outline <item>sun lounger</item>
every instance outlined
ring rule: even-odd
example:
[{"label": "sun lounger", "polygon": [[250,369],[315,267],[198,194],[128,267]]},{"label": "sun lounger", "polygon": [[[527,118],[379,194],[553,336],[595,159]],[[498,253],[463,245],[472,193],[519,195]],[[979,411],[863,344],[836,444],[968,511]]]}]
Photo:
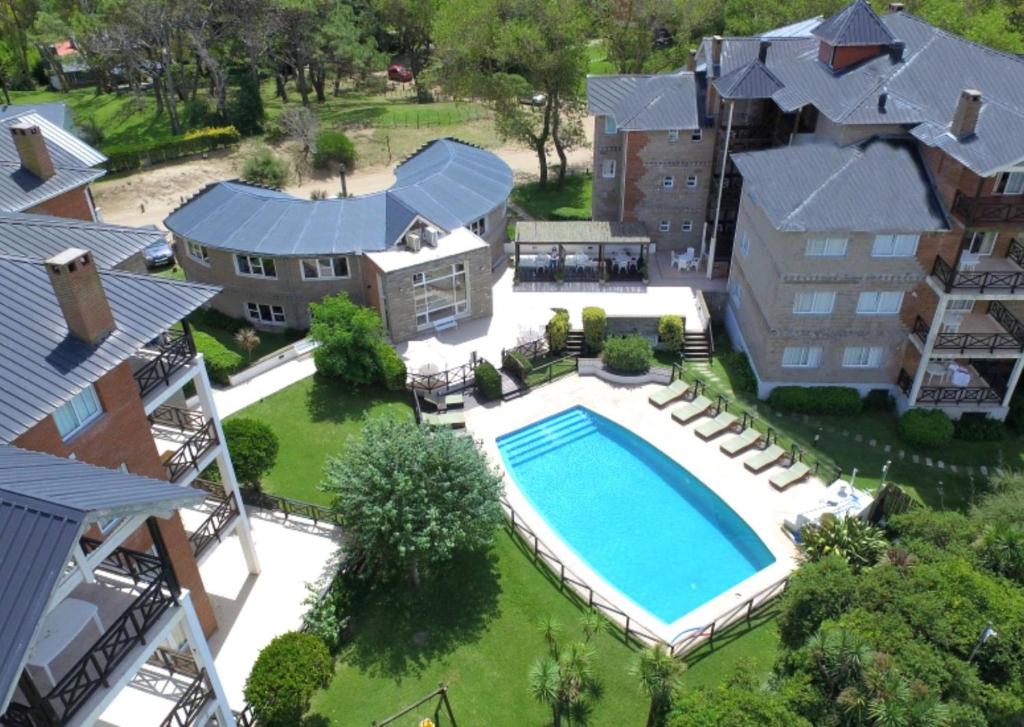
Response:
[{"label": "sun lounger", "polygon": [[421,414],[421,420],[424,425],[431,426],[446,426],[452,428],[460,428],[465,427],[466,422],[464,413],[460,411],[446,411],[448,412],[433,413],[425,412]]},{"label": "sun lounger", "polygon": [[786,456],[786,451],[781,447],[775,444],[773,444],[744,461],[744,464],[747,469],[756,474],[761,472],[776,463]]},{"label": "sun lounger", "polygon": [[681,405],[673,410],[671,414],[673,419],[682,424],[686,424],[709,411],[713,405],[713,401],[701,395],[696,397],[690,402]]},{"label": "sun lounger", "polygon": [[654,393],[649,398],[649,402],[653,405],[659,408],[663,408],[668,404],[686,395],[690,389],[690,384],[678,378],[677,380],[663,387]]},{"label": "sun lounger", "polygon": [[464,406],[464,395],[459,393],[442,395],[430,393],[424,395],[424,399],[441,411],[454,408],[460,408]]},{"label": "sun lounger", "polygon": [[720,450],[731,457],[734,457],[752,447],[761,439],[761,433],[752,428],[747,428],[742,432],[727,440],[720,446]]},{"label": "sun lounger", "polygon": [[707,441],[716,437],[723,433],[735,425],[739,421],[739,417],[728,412],[721,412],[716,417],[697,426],[694,431],[696,435]]},{"label": "sun lounger", "polygon": [[769,479],[769,483],[778,491],[782,491],[793,485],[803,481],[809,477],[811,470],[809,466],[802,462],[796,462],[784,471],[774,475]]}]

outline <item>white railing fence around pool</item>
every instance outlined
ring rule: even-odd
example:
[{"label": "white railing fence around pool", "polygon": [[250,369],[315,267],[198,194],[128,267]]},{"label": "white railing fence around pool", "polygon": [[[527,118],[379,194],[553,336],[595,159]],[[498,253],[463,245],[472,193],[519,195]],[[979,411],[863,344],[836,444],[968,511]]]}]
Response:
[{"label": "white railing fence around pool", "polygon": [[712,643],[715,635],[744,619],[748,620],[766,604],[784,592],[790,580],[788,576],[775,582],[740,604],[721,614],[706,625],[685,630],[668,642],[625,612],[613,605],[611,601],[596,591],[579,576],[566,566],[526,523],[503,495],[500,501],[511,530],[558,579],[560,586],[567,585],[592,608],[602,613],[623,628],[626,640],[647,646],[664,644],[674,657],[683,657],[705,642]]}]

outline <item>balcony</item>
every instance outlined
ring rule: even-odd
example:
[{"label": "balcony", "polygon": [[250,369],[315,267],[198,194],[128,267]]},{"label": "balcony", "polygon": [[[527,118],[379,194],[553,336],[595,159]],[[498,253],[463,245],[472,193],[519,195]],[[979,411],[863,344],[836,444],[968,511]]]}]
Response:
[{"label": "balcony", "polygon": [[207,420],[202,412],[166,405],[155,408],[149,416],[154,436],[170,481],[184,485],[189,478],[198,475],[208,464],[207,457],[219,444],[216,429],[212,420]]},{"label": "balcony", "polygon": [[181,329],[172,329],[162,334],[148,346],[140,350],[131,360],[134,377],[140,390],[140,396],[144,401],[157,399],[159,392],[175,386],[179,373],[188,368],[195,358],[197,352],[188,325],[184,323]]},{"label": "balcony", "polygon": [[1014,229],[1024,227],[1024,195],[995,195],[973,198],[958,191],[955,195],[951,212],[967,227],[980,227],[996,229],[1012,228]]},{"label": "balcony", "polygon": [[970,293],[983,294],[987,293],[1002,294],[1014,294],[1019,291],[1024,292],[1024,245],[1015,239],[1010,244],[1004,258],[989,256],[979,258],[977,264],[971,269],[954,270],[953,266],[941,257],[936,256],[931,273],[945,292]]},{"label": "balcony", "polygon": [[[1007,387],[1007,382],[1000,376],[990,372],[987,378],[980,373],[975,366],[969,364],[970,380],[966,386],[958,386],[947,383],[941,375],[938,383],[928,382],[921,386],[916,399],[912,404],[916,406],[1001,406]],[[901,369],[896,382],[904,395],[909,397],[913,383],[913,376],[904,369]]]},{"label": "balcony", "polygon": [[[937,332],[933,343],[932,352],[936,354],[957,354],[990,355],[1012,357],[1024,351],[1024,325],[999,301],[991,303],[988,313],[974,313],[964,317],[958,329]],[[911,331],[912,335],[917,338],[922,346],[926,343],[931,327],[921,316],[917,316]],[[951,314],[947,312],[947,320]]]}]

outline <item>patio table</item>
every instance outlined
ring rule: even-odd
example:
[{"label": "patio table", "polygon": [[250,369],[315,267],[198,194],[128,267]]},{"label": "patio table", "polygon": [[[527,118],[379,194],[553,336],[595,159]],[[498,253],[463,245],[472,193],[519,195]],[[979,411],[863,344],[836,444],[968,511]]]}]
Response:
[{"label": "patio table", "polygon": [[32,653],[28,660],[29,664],[43,668],[52,683],[57,684],[49,665],[80,633],[91,620],[96,626],[101,636],[104,629],[98,615],[98,607],[94,604],[77,598],[66,598],[47,615],[32,649]]}]

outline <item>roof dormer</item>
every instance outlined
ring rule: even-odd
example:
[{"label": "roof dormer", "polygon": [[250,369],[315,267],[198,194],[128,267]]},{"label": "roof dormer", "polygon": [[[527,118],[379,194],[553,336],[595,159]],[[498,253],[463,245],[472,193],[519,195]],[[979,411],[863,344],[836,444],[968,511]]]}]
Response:
[{"label": "roof dormer", "polygon": [[896,39],[868,3],[864,0],[855,1],[824,21],[811,32],[819,39],[819,59],[834,71],[841,71],[860,62],[888,52],[889,48],[896,43]]}]

